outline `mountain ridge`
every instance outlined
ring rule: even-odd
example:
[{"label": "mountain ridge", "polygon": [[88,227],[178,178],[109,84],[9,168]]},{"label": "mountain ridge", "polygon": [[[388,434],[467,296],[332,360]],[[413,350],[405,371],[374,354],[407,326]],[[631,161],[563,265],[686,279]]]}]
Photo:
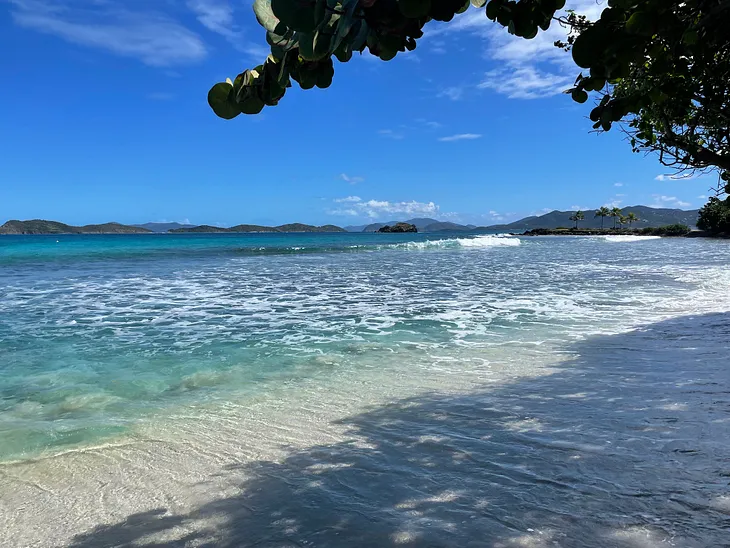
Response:
[{"label": "mountain ridge", "polygon": [[[499,224],[484,226],[464,225],[447,221],[425,218],[409,219],[401,221],[392,221],[344,227],[351,232],[376,232],[385,226],[392,226],[398,222],[403,222],[415,225],[420,232],[469,232],[524,231],[542,228],[549,229],[573,226],[574,222],[569,219],[576,211],[570,210],[565,211],[555,210],[538,216],[531,215],[510,223]],[[631,211],[640,218],[632,225],[637,228],[664,226],[674,224],[685,224],[691,227],[696,226],[699,210],[685,210],[670,208],[654,208],[647,206],[638,205],[621,208],[621,214],[626,215]],[[593,216],[597,210],[593,209],[584,211],[585,219],[579,222],[579,228],[601,228],[601,219]],[[603,227],[608,228],[613,226],[613,219],[608,217],[603,220]]]},{"label": "mountain ridge", "polygon": [[9,220],[0,227],[0,234],[15,235],[72,234],[147,234],[152,232],[145,228],[112,222],[100,224],[94,224],[79,226],[70,225],[56,221],[52,221],[37,219],[24,221],[14,220]]},{"label": "mountain ridge", "polygon": [[[319,226],[300,223],[292,223],[275,226],[240,224],[229,228],[206,225],[183,225],[179,223],[147,223],[139,225],[126,225],[114,222],[76,226],[54,221],[36,219],[23,221],[11,220],[0,226],[0,234],[137,234],[170,233],[313,233],[376,232],[385,226],[392,226],[399,222],[415,225],[419,232],[520,232],[537,229],[553,229],[573,226],[574,222],[569,219],[575,212],[571,210],[565,211],[555,210],[539,216],[531,215],[510,223],[477,227],[429,218],[415,218],[402,221],[392,221],[365,225],[342,227],[330,224]],[[622,216],[632,212],[640,219],[633,224],[634,228],[656,227],[677,224],[684,224],[691,227],[696,227],[699,210],[686,210],[670,208],[654,208],[647,206],[638,205],[621,208]],[[579,222],[579,228],[601,228],[601,219],[594,216],[596,210],[585,210],[585,220]],[[612,228],[614,220],[609,217],[603,220],[603,227]],[[166,226],[176,226],[163,231]]]}]

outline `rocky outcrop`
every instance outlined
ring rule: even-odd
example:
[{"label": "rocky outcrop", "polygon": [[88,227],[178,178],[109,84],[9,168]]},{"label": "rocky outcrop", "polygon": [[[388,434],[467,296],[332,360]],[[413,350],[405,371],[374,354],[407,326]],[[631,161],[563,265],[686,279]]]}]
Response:
[{"label": "rocky outcrop", "polygon": [[418,232],[416,225],[400,222],[392,226],[384,226],[377,230],[380,233],[414,233]]}]

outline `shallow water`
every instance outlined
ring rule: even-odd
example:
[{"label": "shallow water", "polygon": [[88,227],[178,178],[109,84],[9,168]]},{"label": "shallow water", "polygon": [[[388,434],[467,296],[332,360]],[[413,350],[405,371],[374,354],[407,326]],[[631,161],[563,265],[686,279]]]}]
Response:
[{"label": "shallow water", "polygon": [[725,242],[672,239],[620,241],[598,238],[431,237],[422,235],[331,235],[4,237],[0,241],[0,454],[0,525],[9,546],[383,545],[484,546],[719,546],[730,524],[730,374],[727,369],[730,299],[730,246]]}]

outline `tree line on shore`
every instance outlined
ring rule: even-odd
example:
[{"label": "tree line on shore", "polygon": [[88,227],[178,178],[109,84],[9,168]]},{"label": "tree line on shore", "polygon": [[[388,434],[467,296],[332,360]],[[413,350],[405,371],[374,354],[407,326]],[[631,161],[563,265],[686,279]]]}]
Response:
[{"label": "tree line on shore", "polygon": [[[700,209],[697,224],[697,228],[711,235],[730,235],[730,196],[723,199],[716,197],[710,197],[708,203]],[[594,211],[594,218],[601,218],[601,229],[604,230],[604,221],[606,217],[613,218],[613,229],[623,229],[625,224],[631,229],[633,224],[641,220],[634,212],[629,212],[624,215],[621,209],[617,207],[610,208],[603,206]],[[687,233],[691,230],[685,225],[678,224],[660,228],[671,233]],[[574,229],[578,230],[580,221],[585,220],[585,212],[577,209],[569,218],[574,224]],[[642,233],[648,233],[652,231],[647,228],[642,229]]]},{"label": "tree line on shore", "polygon": [[[620,208],[614,207],[610,209],[605,206],[603,206],[595,211],[594,218],[601,218],[601,229],[604,229],[604,219],[610,216],[613,220],[613,229],[620,228],[627,224],[630,228],[633,223],[637,222],[640,220],[636,214],[632,212],[628,212],[625,216]],[[569,219],[575,223],[575,229],[578,229],[578,222],[585,220],[585,213],[578,209]],[[617,222],[619,226],[617,227]]]}]

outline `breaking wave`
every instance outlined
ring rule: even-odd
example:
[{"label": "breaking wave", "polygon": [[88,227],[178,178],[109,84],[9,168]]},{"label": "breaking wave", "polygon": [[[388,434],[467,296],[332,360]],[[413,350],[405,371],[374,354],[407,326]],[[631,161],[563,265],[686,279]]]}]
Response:
[{"label": "breaking wave", "polygon": [[419,242],[407,242],[387,247],[397,247],[405,249],[423,249],[442,248],[446,249],[455,248],[480,248],[503,247],[513,247],[518,246],[522,243],[518,238],[507,235],[482,235],[470,238],[458,238],[438,240],[430,240]]},{"label": "breaking wave", "polygon": [[603,237],[605,241],[615,243],[644,241],[660,239],[660,236],[653,236],[649,235],[645,236],[633,235],[608,235]]}]

